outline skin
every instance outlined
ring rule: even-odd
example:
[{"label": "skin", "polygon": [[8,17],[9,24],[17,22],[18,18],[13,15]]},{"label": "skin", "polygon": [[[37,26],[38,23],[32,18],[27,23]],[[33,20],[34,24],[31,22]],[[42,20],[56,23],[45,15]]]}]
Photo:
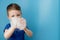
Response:
[{"label": "skin", "polygon": [[[18,10],[10,10],[8,11],[9,15],[8,18],[10,21],[12,17],[18,17],[16,18],[21,17],[21,12]],[[6,39],[10,38],[16,28],[16,26],[14,27],[10,27],[10,28],[5,30],[4,35],[4,36]],[[26,27],[26,20],[24,18],[20,20],[21,22],[25,27],[23,30],[24,30],[26,34],[30,37],[32,36],[32,31],[27,28]]]}]

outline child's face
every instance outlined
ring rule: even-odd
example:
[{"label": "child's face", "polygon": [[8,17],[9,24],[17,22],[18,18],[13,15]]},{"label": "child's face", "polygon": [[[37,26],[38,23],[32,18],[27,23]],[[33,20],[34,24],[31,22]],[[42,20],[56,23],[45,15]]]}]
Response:
[{"label": "child's face", "polygon": [[10,10],[9,12],[8,10],[9,16],[8,17],[10,20],[14,17],[18,17],[16,18],[21,17],[21,12],[18,10]]}]

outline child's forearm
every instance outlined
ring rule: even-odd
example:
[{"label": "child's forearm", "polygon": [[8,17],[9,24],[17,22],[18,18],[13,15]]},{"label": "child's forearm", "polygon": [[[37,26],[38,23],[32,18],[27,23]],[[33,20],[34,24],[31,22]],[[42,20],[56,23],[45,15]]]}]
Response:
[{"label": "child's forearm", "polygon": [[27,35],[31,37],[32,35],[32,31],[27,29],[26,27],[24,30]]},{"label": "child's forearm", "polygon": [[4,35],[4,36],[7,40],[10,36],[11,38],[11,36],[13,33],[15,29],[15,27],[10,27],[9,29],[5,30]]}]

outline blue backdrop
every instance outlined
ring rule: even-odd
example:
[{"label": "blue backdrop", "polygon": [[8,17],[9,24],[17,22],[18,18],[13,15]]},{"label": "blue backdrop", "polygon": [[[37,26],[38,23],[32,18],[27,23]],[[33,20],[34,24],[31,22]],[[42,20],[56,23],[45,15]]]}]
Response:
[{"label": "blue backdrop", "polygon": [[22,15],[25,19],[26,17],[28,27],[32,30],[33,34],[33,36],[31,38],[26,35],[25,34],[25,39],[28,40],[59,40],[59,0],[0,0],[0,40],[4,40],[3,31],[4,28],[7,23],[9,23],[9,21],[7,17],[7,15],[6,8],[8,4],[12,3],[16,3],[20,5],[22,9],[22,13],[24,13]]}]

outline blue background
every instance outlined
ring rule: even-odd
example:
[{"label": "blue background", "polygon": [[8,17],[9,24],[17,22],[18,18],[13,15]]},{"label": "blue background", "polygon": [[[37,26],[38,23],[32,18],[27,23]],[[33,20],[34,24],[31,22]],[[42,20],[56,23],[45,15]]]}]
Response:
[{"label": "blue background", "polygon": [[22,15],[25,19],[26,17],[28,27],[30,28],[28,29],[31,29],[33,33],[33,36],[31,38],[26,35],[25,34],[25,39],[28,40],[59,40],[60,35],[59,34],[59,27],[60,29],[59,24],[60,23],[59,19],[60,21],[59,12],[60,14],[59,9],[59,0],[0,0],[0,40],[4,40],[3,31],[4,28],[7,23],[9,23],[9,21],[7,17],[7,15],[6,8],[8,4],[12,3],[16,3],[20,5],[22,9],[22,13],[24,13]]}]

